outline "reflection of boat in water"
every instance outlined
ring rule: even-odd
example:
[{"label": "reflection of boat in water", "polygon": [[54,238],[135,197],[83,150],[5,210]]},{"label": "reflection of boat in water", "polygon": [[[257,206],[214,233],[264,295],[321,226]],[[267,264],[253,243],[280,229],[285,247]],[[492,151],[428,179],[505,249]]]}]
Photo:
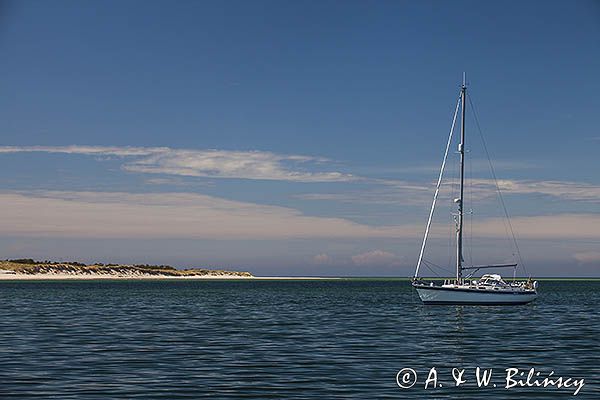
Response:
[{"label": "reflection of boat in water", "polygon": [[[505,282],[498,274],[485,274],[479,279],[472,279],[473,275],[482,269],[495,268],[517,268],[517,263],[476,266],[465,266],[463,255],[464,183],[465,135],[466,86],[464,79],[459,100],[456,107],[450,132],[426,229],[412,285],[416,290],[424,304],[483,304],[496,305],[525,304],[534,300],[537,296],[537,283],[530,280]],[[442,284],[433,281],[427,282],[419,277],[420,266],[425,262],[423,257],[434,212],[442,180],[459,108],[461,109],[461,135],[458,150],[460,157],[460,197],[454,200],[458,208],[458,212],[455,216],[456,232],[456,279],[444,280]],[[463,271],[473,271],[464,278]]]}]

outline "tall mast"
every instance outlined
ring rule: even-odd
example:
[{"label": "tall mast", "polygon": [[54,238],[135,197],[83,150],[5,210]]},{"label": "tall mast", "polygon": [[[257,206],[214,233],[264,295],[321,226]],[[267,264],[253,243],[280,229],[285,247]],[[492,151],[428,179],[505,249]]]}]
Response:
[{"label": "tall mast", "polygon": [[462,248],[463,246],[463,218],[464,178],[465,145],[465,125],[466,103],[466,77],[463,72],[463,81],[461,89],[461,140],[458,149],[460,156],[460,196],[457,202],[458,208],[457,239],[457,259],[456,278],[458,283],[462,280],[463,254]]}]

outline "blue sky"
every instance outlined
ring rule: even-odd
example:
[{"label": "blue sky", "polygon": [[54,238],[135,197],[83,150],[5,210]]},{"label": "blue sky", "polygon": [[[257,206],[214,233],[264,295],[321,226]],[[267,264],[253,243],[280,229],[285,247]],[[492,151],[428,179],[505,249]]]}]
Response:
[{"label": "blue sky", "polygon": [[[458,2],[244,1],[208,2],[124,1],[81,2],[3,1],[1,10],[0,117],[0,200],[4,222],[0,230],[0,249],[5,259],[24,256],[91,261],[168,263],[180,266],[208,265],[244,269],[263,275],[411,275],[463,72],[467,70],[469,86],[529,272],[541,276],[571,274],[597,276],[600,270],[600,184],[598,156],[600,145],[597,112],[600,108],[600,5],[591,1]],[[506,242],[485,158],[471,115],[467,121],[473,204],[474,246],[477,260],[504,260],[497,243]],[[432,242],[431,258],[444,265],[448,243],[443,228]],[[445,205],[435,218],[444,229],[450,221],[450,207]],[[457,166],[453,153],[449,173]]]}]

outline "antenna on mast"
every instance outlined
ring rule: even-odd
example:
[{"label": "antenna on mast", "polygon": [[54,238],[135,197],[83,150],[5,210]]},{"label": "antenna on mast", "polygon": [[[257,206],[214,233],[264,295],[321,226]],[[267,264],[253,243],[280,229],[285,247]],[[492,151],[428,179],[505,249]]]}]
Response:
[{"label": "antenna on mast", "polygon": [[466,87],[466,72],[463,72],[463,81],[462,86],[465,87]]}]

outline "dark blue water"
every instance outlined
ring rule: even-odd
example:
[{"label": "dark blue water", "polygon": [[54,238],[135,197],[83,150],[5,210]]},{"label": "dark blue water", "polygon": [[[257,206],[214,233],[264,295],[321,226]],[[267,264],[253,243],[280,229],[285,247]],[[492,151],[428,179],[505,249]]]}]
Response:
[{"label": "dark blue water", "polygon": [[[423,306],[407,281],[352,280],[348,281],[105,281],[54,282],[0,282],[0,398],[97,398],[175,399],[180,398],[392,398],[537,399],[570,398],[575,389],[537,388],[505,388],[505,368],[537,369],[544,377],[553,369],[556,376],[584,378],[586,383],[576,398],[600,399],[600,282],[542,282],[540,298],[532,305],[503,307]],[[413,368],[418,374],[417,384],[410,389],[398,388],[395,374],[403,368]],[[474,381],[474,368],[494,368],[490,386],[478,388]],[[451,368],[465,368],[466,384],[453,388]],[[431,367],[437,367],[439,389],[423,388]]]}]

